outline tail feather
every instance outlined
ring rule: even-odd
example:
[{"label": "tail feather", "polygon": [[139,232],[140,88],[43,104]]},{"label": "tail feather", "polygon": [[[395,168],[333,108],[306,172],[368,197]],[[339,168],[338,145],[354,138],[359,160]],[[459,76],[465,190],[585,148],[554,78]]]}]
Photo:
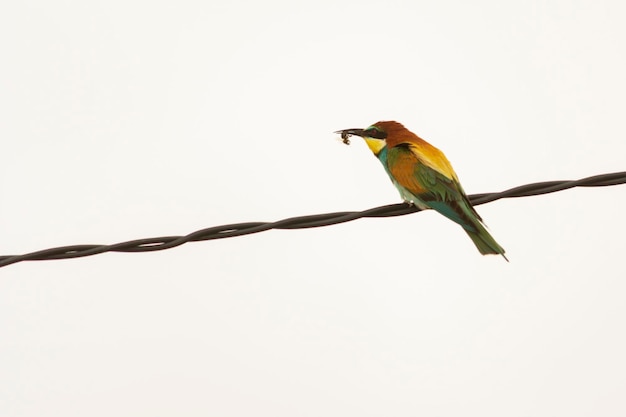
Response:
[{"label": "tail feather", "polygon": [[480,217],[466,197],[464,199],[440,202],[428,202],[429,206],[462,226],[471,239],[481,254],[497,254],[502,255],[507,262],[509,261],[505,255],[505,251],[495,240],[486,229],[482,223]]},{"label": "tail feather", "polygon": [[472,240],[475,245],[481,254],[501,254],[508,263],[509,259],[505,256],[505,251],[495,240],[484,227],[483,225],[479,224],[475,224],[476,231],[464,229]]}]

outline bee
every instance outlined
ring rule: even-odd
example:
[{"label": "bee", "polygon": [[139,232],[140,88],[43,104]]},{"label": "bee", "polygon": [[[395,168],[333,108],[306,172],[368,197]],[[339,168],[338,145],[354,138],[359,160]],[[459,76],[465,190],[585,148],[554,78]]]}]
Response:
[{"label": "bee", "polygon": [[350,135],[344,132],[342,132],[341,135],[342,142],[347,145],[350,145],[350,138],[349,140]]}]

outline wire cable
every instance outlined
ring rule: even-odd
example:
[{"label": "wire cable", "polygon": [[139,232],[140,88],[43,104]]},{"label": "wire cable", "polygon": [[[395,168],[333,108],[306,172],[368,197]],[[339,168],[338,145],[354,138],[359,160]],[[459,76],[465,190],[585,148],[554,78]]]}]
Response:
[{"label": "wire cable", "polygon": [[[419,208],[403,203],[398,203],[369,209],[361,212],[349,211],[294,217],[273,222],[251,222],[231,224],[207,228],[193,232],[185,236],[171,236],[140,239],[109,245],[97,245],[89,244],[66,246],[47,249],[20,255],[10,255],[0,256],[0,268],[23,261],[33,261],[78,258],[108,252],[148,252],[169,249],[186,243],[227,238],[261,232],[273,229],[301,229],[326,226],[347,222],[362,218],[376,218],[400,216],[418,212]],[[483,204],[504,198],[525,197],[551,193],[577,187],[596,187],[626,184],[626,171],[592,176],[578,180],[541,182],[523,185],[502,192],[475,194],[468,196],[473,205]]]}]

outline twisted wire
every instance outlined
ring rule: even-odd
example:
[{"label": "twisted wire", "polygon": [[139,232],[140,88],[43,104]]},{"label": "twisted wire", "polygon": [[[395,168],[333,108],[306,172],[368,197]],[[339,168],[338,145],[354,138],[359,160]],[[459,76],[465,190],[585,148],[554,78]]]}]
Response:
[{"label": "twisted wire", "polygon": [[[230,224],[202,229],[183,236],[171,236],[140,239],[108,245],[75,245],[52,248],[21,255],[10,255],[0,256],[0,268],[23,261],[53,260],[83,257],[106,252],[148,252],[169,249],[185,243],[227,238],[261,232],[273,229],[301,229],[326,226],[347,222],[362,218],[375,218],[401,216],[421,211],[416,207],[403,203],[399,203],[369,209],[361,212],[349,211],[294,217],[273,222],[251,222]],[[626,171],[593,176],[577,180],[553,181],[535,183],[523,185],[500,192],[476,194],[468,196],[473,205],[483,204],[504,198],[525,197],[551,193],[577,187],[596,187],[626,184]]]}]

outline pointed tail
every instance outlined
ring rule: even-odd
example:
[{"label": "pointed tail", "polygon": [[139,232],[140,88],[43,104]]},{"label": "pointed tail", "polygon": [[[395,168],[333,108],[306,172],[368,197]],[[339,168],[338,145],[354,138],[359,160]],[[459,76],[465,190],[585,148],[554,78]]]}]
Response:
[{"label": "pointed tail", "polygon": [[472,240],[479,251],[482,255],[489,254],[501,254],[508,263],[509,259],[505,256],[505,251],[495,240],[489,233],[482,224],[477,221],[473,224],[475,230],[464,229]]},{"label": "pointed tail", "polygon": [[508,259],[505,255],[505,251],[495,240],[486,229],[482,222],[480,217],[465,196],[463,199],[440,202],[428,202],[429,206],[462,226],[474,243],[481,254],[498,254],[503,256],[508,263]]}]

